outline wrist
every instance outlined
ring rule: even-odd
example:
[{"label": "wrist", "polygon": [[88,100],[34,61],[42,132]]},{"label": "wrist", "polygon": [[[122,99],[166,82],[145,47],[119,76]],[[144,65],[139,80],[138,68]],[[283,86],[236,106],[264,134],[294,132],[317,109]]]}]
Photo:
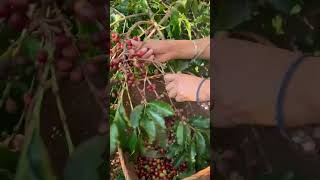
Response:
[{"label": "wrist", "polygon": [[199,93],[199,98],[200,102],[206,101],[210,101],[210,80],[205,80],[203,84],[200,88]]},{"label": "wrist", "polygon": [[174,40],[170,43],[172,43],[172,47],[173,59],[190,59],[194,57],[194,44],[189,40]]}]

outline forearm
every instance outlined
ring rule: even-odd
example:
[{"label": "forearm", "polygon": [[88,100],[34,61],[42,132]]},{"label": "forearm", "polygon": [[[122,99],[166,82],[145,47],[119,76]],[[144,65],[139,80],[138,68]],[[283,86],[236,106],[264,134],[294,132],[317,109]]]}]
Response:
[{"label": "forearm", "polygon": [[198,39],[194,41],[196,45],[196,48],[194,44],[191,40],[175,40],[171,41],[172,45],[173,46],[174,46],[173,50],[175,53],[175,59],[190,59],[194,58],[196,52],[198,54],[198,58],[201,59],[209,59],[210,57],[210,38],[201,38],[203,39]]},{"label": "forearm", "polygon": [[[299,54],[281,49],[263,46],[259,44],[236,40],[228,39],[215,39],[215,44],[213,49],[214,53],[215,62],[213,67],[215,80],[215,92],[214,90],[216,119],[214,120],[221,121],[233,121],[241,124],[276,125],[275,112],[276,100],[282,79],[289,66],[300,56]],[[320,114],[318,110],[320,107],[320,85],[317,81],[320,76],[320,58],[308,58],[296,71],[286,91],[286,96],[284,104],[285,122],[286,126],[294,126],[315,123],[319,123]]]}]

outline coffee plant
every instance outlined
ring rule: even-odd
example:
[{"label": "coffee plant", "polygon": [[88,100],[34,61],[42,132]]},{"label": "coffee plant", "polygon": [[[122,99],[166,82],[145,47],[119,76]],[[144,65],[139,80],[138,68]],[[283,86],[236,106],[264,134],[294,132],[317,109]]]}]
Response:
[{"label": "coffee plant", "polygon": [[[68,118],[65,111],[65,102],[59,91],[65,87],[60,86],[62,82],[75,85],[82,83],[87,85],[101,108],[101,112],[105,112],[104,102],[106,95],[106,91],[95,86],[90,77],[98,72],[99,63],[106,63],[107,58],[106,51],[109,47],[109,37],[106,28],[108,8],[104,0],[81,0],[77,1],[69,0],[1,0],[0,5],[0,90],[1,125],[0,164],[0,179],[13,179],[17,180],[28,179],[62,179],[61,175],[55,174],[51,163],[51,159],[46,147],[49,142],[45,142],[41,132],[42,124],[48,124],[46,120],[50,115],[43,115],[48,94],[53,94],[54,100],[59,117],[65,139],[65,145],[70,157],[64,179],[98,179],[103,175],[98,175],[95,168],[102,166],[103,162],[101,161],[106,145],[106,136],[98,136],[87,142],[77,148],[69,130],[70,126],[67,122]],[[79,167],[80,163],[89,165],[85,168]],[[79,173],[79,168],[85,169]]]},{"label": "coffee plant", "polygon": [[133,55],[128,52],[133,48],[131,39],[144,42],[149,39],[195,39],[209,36],[210,32],[210,2],[194,0],[178,1],[160,1],[130,0],[124,1],[116,0],[111,2],[111,21],[110,26],[111,32],[110,63],[110,80],[111,86],[110,95],[111,99],[110,106],[110,153],[113,158],[111,162],[112,179],[120,179],[129,174],[125,169],[120,170],[119,151],[129,154],[129,160],[135,162],[135,173],[139,179],[170,179],[187,177],[209,165],[210,153],[210,122],[208,117],[204,117],[197,114],[187,117],[183,109],[189,103],[184,103],[181,109],[177,103],[169,98],[164,88],[163,75],[167,73],[181,72],[208,77],[208,62],[198,59],[190,62],[177,60],[164,64],[142,58],[144,54],[137,52]]}]

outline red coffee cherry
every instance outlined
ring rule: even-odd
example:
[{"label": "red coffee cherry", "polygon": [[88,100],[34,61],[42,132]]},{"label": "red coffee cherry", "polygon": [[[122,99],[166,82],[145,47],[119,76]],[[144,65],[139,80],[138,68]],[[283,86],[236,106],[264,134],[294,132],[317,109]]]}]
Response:
[{"label": "red coffee cherry", "polygon": [[16,103],[13,99],[9,97],[6,101],[5,104],[5,108],[7,112],[11,114],[16,113],[17,109],[17,107]]},{"label": "red coffee cherry", "polygon": [[39,63],[43,63],[42,64],[47,62],[48,58],[48,52],[46,50],[42,49],[38,51],[37,56],[37,60]]},{"label": "red coffee cherry", "polygon": [[17,31],[19,31],[23,30],[28,23],[29,21],[28,17],[24,14],[19,13],[15,13],[11,15],[8,20],[8,23],[10,27]]},{"label": "red coffee cherry", "polygon": [[72,68],[73,65],[71,61],[69,60],[63,59],[59,59],[56,63],[57,70],[63,72],[67,72],[65,71],[69,72]]}]

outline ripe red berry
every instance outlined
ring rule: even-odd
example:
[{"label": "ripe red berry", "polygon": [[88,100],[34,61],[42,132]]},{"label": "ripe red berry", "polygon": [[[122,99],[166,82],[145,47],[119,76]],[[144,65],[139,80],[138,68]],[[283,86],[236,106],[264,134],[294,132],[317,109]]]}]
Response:
[{"label": "ripe red berry", "polygon": [[139,41],[139,37],[136,36],[132,38],[134,39],[132,40]]},{"label": "ripe red berry", "polygon": [[88,49],[88,45],[87,42],[83,41],[85,40],[80,40],[77,42],[77,46],[80,51],[86,51]]},{"label": "ripe red berry", "polygon": [[23,95],[23,99],[25,107],[27,107],[31,104],[32,100],[32,96],[31,93],[28,92]]},{"label": "ripe red berry", "polygon": [[48,59],[48,52],[46,50],[42,49],[38,51],[37,56],[37,61],[40,63],[46,63]]},{"label": "ripe red berry", "polygon": [[17,107],[16,103],[13,99],[9,97],[6,101],[5,106],[6,111],[11,114],[16,112],[17,111]]},{"label": "ripe red berry", "polygon": [[21,31],[28,23],[29,19],[28,18],[25,14],[15,13],[13,14],[12,14],[9,18],[8,22],[9,26],[17,31]]},{"label": "ripe red berry", "polygon": [[68,61],[70,60],[63,59],[61,59],[56,62],[56,66],[58,70],[59,71],[60,71],[64,72],[69,71],[71,70],[73,65],[72,62]]},{"label": "ripe red berry", "polygon": [[139,51],[135,53],[136,56],[140,58],[144,55],[144,52],[140,51]]},{"label": "ripe red berry", "polygon": [[60,49],[66,47],[68,45],[70,45],[71,41],[72,40],[63,34],[60,35],[57,35],[54,40],[55,41],[55,45],[58,46],[56,47]]},{"label": "ripe red berry", "polygon": [[18,12],[25,11],[28,9],[28,2],[29,4],[28,0],[9,0],[9,4],[12,9],[13,10]]},{"label": "ripe red berry", "polygon": [[129,46],[132,46],[132,44],[131,40],[126,40],[126,44]]},{"label": "ripe red berry", "polygon": [[83,76],[80,68],[78,68],[74,69],[72,72],[71,70],[70,76],[70,80],[75,82],[79,82],[83,80]]},{"label": "ripe red berry", "polygon": [[112,39],[111,38],[112,42],[119,42],[120,38],[118,34],[116,33],[112,33],[111,37]]},{"label": "ripe red berry", "polygon": [[1,3],[0,6],[0,19],[3,18],[7,18],[10,14],[10,9],[4,4],[6,3]]},{"label": "ripe red berry", "polygon": [[84,1],[77,1],[74,6],[74,10],[76,14],[80,21],[85,22],[94,22],[96,20],[97,16],[97,14],[95,8],[93,7],[91,3]]},{"label": "ripe red berry", "polygon": [[78,57],[79,53],[78,49],[72,45],[65,47],[62,51],[62,55],[66,58],[72,61],[76,59]]},{"label": "ripe red berry", "polygon": [[90,62],[86,64],[86,69],[89,74],[96,74],[98,72],[98,68],[96,64],[91,62],[90,64]]},{"label": "ripe red berry", "polygon": [[123,49],[123,44],[119,42],[117,44],[117,48],[119,49]]}]

